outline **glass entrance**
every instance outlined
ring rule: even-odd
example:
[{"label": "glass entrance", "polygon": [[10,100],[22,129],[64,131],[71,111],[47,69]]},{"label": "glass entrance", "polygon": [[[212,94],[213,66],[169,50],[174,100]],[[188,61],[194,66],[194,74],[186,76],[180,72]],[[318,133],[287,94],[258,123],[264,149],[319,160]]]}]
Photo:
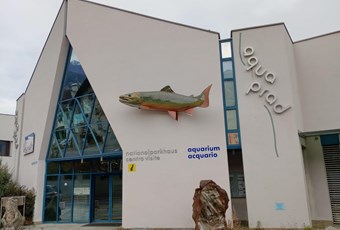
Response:
[{"label": "glass entrance", "polygon": [[122,179],[121,174],[101,174],[97,175],[93,175],[93,179],[94,183],[93,188],[93,209],[92,222],[121,222],[122,216]]}]

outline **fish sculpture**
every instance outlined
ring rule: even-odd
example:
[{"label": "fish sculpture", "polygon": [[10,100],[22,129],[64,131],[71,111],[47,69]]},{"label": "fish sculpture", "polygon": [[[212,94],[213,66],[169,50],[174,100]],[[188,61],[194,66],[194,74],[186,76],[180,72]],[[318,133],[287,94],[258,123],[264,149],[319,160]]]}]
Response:
[{"label": "fish sculpture", "polygon": [[166,86],[159,91],[139,92],[135,92],[122,95],[119,97],[119,101],[124,104],[130,106],[145,110],[153,110],[164,111],[168,112],[170,116],[176,120],[178,120],[178,113],[183,112],[191,116],[195,107],[200,107],[205,108],[209,106],[209,94],[212,84],[205,89],[203,91],[200,95],[196,96],[187,96],[175,93],[170,86]]}]

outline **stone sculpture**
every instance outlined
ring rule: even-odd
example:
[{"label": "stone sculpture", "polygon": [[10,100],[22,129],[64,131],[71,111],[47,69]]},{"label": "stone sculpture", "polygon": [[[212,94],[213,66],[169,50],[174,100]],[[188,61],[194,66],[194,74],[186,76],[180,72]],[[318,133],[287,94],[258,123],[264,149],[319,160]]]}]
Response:
[{"label": "stone sculpture", "polygon": [[18,207],[17,200],[14,198],[9,198],[6,203],[5,206],[5,212],[3,217],[2,217],[1,221],[3,225],[3,230],[14,230],[23,229],[23,225],[25,221],[25,217],[23,217],[18,209]]},{"label": "stone sculpture", "polygon": [[193,214],[192,216],[195,222],[195,230],[223,230],[227,229],[227,223],[225,219],[225,213],[228,207],[229,198],[225,190],[218,186],[214,181],[210,180],[202,180],[200,183],[200,187],[196,189],[193,199]]}]

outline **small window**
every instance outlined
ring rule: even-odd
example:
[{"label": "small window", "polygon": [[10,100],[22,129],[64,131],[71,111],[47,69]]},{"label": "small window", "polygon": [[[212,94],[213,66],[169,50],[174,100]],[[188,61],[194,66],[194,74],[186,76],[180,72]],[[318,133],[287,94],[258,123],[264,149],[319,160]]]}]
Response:
[{"label": "small window", "polygon": [[10,141],[0,141],[0,156],[10,156]]},{"label": "small window", "polygon": [[230,42],[224,42],[222,43],[221,44],[222,58],[230,58],[232,57],[231,44]]}]

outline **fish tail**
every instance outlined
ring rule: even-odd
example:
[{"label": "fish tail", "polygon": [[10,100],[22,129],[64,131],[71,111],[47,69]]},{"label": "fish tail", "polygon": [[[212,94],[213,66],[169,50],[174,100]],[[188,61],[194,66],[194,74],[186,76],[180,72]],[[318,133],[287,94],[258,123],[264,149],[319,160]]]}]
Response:
[{"label": "fish tail", "polygon": [[209,106],[209,96],[210,90],[212,86],[212,84],[210,84],[202,93],[200,96],[200,97],[203,101],[203,103],[199,106],[205,108]]}]

